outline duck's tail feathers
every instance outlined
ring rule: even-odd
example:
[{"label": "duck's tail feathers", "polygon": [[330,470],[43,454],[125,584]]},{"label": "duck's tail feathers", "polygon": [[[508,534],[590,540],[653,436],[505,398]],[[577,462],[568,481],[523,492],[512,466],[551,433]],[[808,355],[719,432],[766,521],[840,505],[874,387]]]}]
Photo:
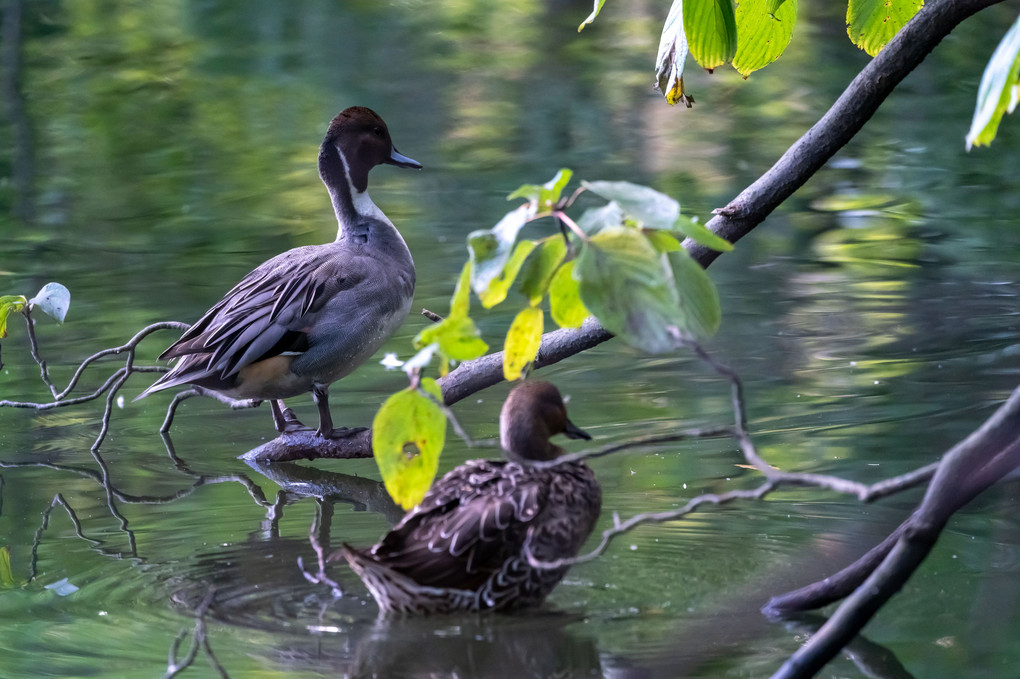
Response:
[{"label": "duck's tail feathers", "polygon": [[209,370],[201,370],[199,364],[203,361],[188,361],[189,356],[185,356],[178,359],[176,364],[165,374],[158,379],[132,400],[137,401],[153,393],[188,384],[193,384],[209,375]]}]

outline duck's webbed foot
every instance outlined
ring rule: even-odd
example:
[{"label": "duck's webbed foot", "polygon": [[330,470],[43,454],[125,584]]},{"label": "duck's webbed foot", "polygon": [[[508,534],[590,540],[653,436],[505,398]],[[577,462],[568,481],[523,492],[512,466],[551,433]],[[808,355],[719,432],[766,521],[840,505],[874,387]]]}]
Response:
[{"label": "duck's webbed foot", "polygon": [[315,386],[312,391],[313,399],[317,406],[319,414],[319,425],[316,431],[316,435],[325,439],[343,439],[367,430],[367,427],[356,427],[352,428],[344,427],[338,427],[334,428],[332,419],[328,404],[328,396],[327,391],[328,387],[324,386]]},{"label": "duck's webbed foot", "polygon": [[333,429],[324,436],[324,438],[331,439],[343,439],[365,431],[369,428],[366,427],[338,427]]}]

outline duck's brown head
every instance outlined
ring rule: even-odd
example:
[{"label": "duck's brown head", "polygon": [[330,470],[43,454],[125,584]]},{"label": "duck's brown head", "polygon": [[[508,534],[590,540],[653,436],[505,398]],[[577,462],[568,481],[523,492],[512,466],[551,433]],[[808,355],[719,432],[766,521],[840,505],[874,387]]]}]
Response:
[{"label": "duck's brown head", "polygon": [[528,381],[522,383],[511,392],[503,406],[500,417],[500,442],[508,458],[515,461],[549,461],[563,453],[563,449],[551,442],[551,437],[561,433],[570,438],[580,438],[590,440],[590,436],[568,420],[565,404],[559,390],[551,383],[539,381]]},{"label": "duck's brown head", "polygon": [[333,118],[328,128],[322,147],[323,152],[334,150],[342,156],[347,166],[351,184],[357,192],[364,192],[367,188],[368,172],[374,167],[381,164],[390,164],[400,167],[422,169],[422,164],[399,153],[393,145],[387,126],[380,116],[367,107],[355,106],[346,109]]}]

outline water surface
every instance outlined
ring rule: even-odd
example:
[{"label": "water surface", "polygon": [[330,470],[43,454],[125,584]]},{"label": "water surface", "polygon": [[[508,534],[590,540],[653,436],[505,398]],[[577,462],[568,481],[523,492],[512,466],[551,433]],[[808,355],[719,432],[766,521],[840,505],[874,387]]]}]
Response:
[{"label": "water surface", "polygon": [[[26,5],[23,86],[29,120],[36,167],[31,221],[0,217],[0,294],[32,293],[50,279],[67,284],[74,298],[65,326],[40,320],[38,335],[56,382],[65,384],[79,360],[160,319],[192,321],[255,264],[290,247],[330,240],[335,228],[315,167],[316,148],[330,116],[350,104],[370,105],[386,118],[398,148],[426,165],[420,174],[383,166],[372,173],[372,196],[404,233],[418,265],[416,305],[445,312],[470,230],[492,226],[508,207],[504,197],[521,183],[545,181],[564,165],[587,179],[622,179],[649,184],[680,199],[685,212],[705,219],[769,166],[828,106],[867,59],[846,43],[838,10],[806,8],[788,57],[745,82],[733,73],[691,74],[695,110],[668,109],[650,90],[650,66],[665,8],[608,4],[602,20],[579,36],[574,30],[590,3],[522,3],[493,12],[490,3],[446,2],[258,4],[247,8],[224,2],[79,2]],[[318,571],[316,550],[372,543],[398,515],[381,490],[373,463],[366,460],[251,468],[236,458],[273,435],[268,410],[231,411],[215,403],[189,400],[177,415],[170,445],[157,434],[169,395],[131,402],[152,378],[135,375],[98,454],[89,452],[100,428],[101,407],[0,411],[0,545],[10,552],[12,581],[0,584],[0,677],[160,676],[171,650],[182,664],[197,634],[206,640],[181,676],[768,677],[818,622],[770,624],[757,611],[768,597],[837,570],[882,538],[919,500],[919,490],[866,506],[828,492],[800,489],[623,535],[599,560],[572,570],[542,612],[522,616],[456,617],[385,623],[359,580],[338,563],[326,567],[344,595],[305,577]],[[710,268],[723,300],[724,323],[708,349],[738,370],[746,383],[751,428],[761,452],[776,466],[875,481],[928,463],[983,421],[1017,384],[1020,236],[1015,226],[1018,127],[1007,119],[993,148],[965,154],[962,142],[981,69],[1010,14],[996,7],[961,28],[903,85],[853,143],[766,223]],[[1001,677],[1018,664],[1020,537],[1013,486],[991,491],[958,514],[921,570],[823,676]],[[540,372],[570,396],[571,417],[602,445],[730,420],[728,387],[688,354],[649,357],[614,341]],[[726,440],[702,440],[594,460],[605,495],[601,528],[620,515],[678,507],[699,493],[753,487],[760,481]],[[363,426],[404,378],[372,362],[332,390],[337,422]],[[3,346],[0,398],[46,400],[18,318]],[[458,403],[455,413],[474,437],[493,438],[506,384]],[[384,348],[406,357],[425,320],[413,316]],[[478,313],[487,341],[497,346],[514,310]],[[482,454],[452,439],[441,470]],[[175,337],[166,332],[142,343],[142,359],[151,360]],[[117,363],[85,377],[82,390],[96,388]],[[0,186],[0,204],[14,204],[14,182]],[[303,417],[314,417],[310,399],[293,399]]]}]

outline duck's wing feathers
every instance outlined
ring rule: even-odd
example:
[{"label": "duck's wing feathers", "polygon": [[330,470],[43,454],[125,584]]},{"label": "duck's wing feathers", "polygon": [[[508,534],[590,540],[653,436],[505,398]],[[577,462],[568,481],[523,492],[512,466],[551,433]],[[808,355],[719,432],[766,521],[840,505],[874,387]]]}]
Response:
[{"label": "duck's wing feathers", "polygon": [[457,468],[442,478],[430,491],[419,507],[408,514],[371,552],[375,560],[425,586],[470,589],[479,587],[494,573],[499,571],[508,560],[518,555],[531,523],[545,504],[547,488],[519,465],[502,461],[476,460]]},{"label": "duck's wing feathers", "polygon": [[201,355],[201,361],[190,360],[191,371],[228,378],[253,362],[287,352],[300,352],[307,348],[306,329],[317,312],[335,295],[358,284],[366,276],[361,267],[347,265],[342,270],[336,257],[323,256],[321,245],[290,250],[267,261],[246,276],[159,357],[165,359]]}]

